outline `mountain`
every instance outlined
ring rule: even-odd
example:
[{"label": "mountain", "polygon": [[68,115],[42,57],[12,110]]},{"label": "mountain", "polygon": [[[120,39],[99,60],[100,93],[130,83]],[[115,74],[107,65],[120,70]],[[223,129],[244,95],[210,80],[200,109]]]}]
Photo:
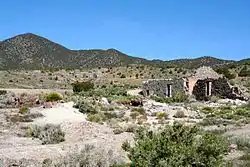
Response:
[{"label": "mountain", "polygon": [[164,62],[166,63],[166,64],[179,67],[188,68],[197,68],[203,66],[209,66],[214,67],[218,66],[223,65],[234,63],[236,62],[232,60],[225,60],[216,58],[209,56],[204,56],[202,57],[201,57],[193,59],[178,59]]},{"label": "mountain", "polygon": [[0,69],[19,69],[26,68],[24,69],[51,68],[66,68],[70,67],[74,68],[87,67],[110,66],[115,66],[127,64],[136,64],[140,63],[144,64],[150,61],[140,58],[132,57],[122,53],[114,49],[103,50],[99,49],[91,50],[71,50],[64,47],[45,38],[36,35],[34,34],[28,33],[26,34],[22,34],[9,39],[5,40],[0,43]]},{"label": "mountain", "polygon": [[121,66],[131,64],[143,64],[159,66],[165,67],[168,66],[194,68],[204,65],[214,66],[224,64],[232,63],[234,61],[227,60],[223,60],[211,57],[202,57],[194,59],[180,59],[168,61],[156,60],[152,60],[152,61],[141,58],[129,56],[117,50],[113,49],[104,50],[100,49],[84,50],[71,50],[59,44],[53,42],[47,39],[31,33],[26,33],[8,39],[0,42],[0,70],[13,69],[30,69],[53,68],[62,68],[101,67]]}]

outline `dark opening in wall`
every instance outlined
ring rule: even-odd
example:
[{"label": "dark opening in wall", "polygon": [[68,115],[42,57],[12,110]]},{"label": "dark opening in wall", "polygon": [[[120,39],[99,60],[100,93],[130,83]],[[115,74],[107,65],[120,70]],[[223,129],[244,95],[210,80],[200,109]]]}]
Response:
[{"label": "dark opening in wall", "polygon": [[213,82],[210,81],[206,82],[206,96],[211,96],[211,92],[212,88],[211,89],[212,85],[212,83]]},{"label": "dark opening in wall", "polygon": [[189,88],[189,82],[187,82],[185,83],[187,88]]},{"label": "dark opening in wall", "polygon": [[146,96],[149,96],[149,90],[146,90]]},{"label": "dark opening in wall", "polygon": [[172,86],[173,85],[169,84],[168,83],[166,91],[167,97],[172,97]]}]

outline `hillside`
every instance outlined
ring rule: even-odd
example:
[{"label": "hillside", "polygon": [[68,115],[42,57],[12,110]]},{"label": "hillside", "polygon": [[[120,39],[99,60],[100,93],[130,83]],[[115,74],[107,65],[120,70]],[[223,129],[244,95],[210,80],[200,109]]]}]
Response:
[{"label": "hillside", "polygon": [[59,44],[53,42],[45,38],[36,35],[34,34],[29,33],[25,34],[22,34],[0,42],[0,70],[13,69],[30,69],[53,68],[79,68],[90,67],[88,68],[98,67],[123,66],[129,64],[142,64],[159,66],[164,67],[170,66],[188,68],[196,68],[203,65],[215,66],[218,65],[231,63],[234,61],[223,60],[211,57],[202,57],[194,59],[181,59],[168,61],[154,60],[150,61],[142,58],[134,57],[125,54],[117,50],[113,49],[103,50],[99,49],[85,50],[71,50]]},{"label": "hillside", "polygon": [[203,56],[205,57],[201,57],[193,59],[178,59],[170,61],[166,61],[167,64],[172,65],[179,67],[188,68],[197,68],[201,66],[208,66],[215,67],[215,66],[228,64],[235,63],[235,61],[229,60],[224,60],[216,58],[209,56]]},{"label": "hillside", "polygon": [[114,49],[102,50],[98,49],[94,50],[76,50],[78,51],[68,49],[45,38],[29,33],[16,36],[12,38],[5,40],[0,43],[0,69],[19,69],[23,68],[27,69],[48,68],[74,68],[87,67],[110,66],[117,66],[127,64],[147,63],[148,61],[144,59],[139,58],[135,58],[122,53]]}]

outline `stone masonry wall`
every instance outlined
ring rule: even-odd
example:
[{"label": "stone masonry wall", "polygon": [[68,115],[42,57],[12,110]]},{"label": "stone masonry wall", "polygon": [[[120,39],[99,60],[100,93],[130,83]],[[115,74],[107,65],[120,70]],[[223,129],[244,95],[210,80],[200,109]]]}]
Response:
[{"label": "stone masonry wall", "polygon": [[207,82],[212,82],[211,91],[211,96],[218,96],[226,98],[233,98],[232,91],[230,86],[225,78],[220,78],[216,79],[206,78],[208,79],[198,80],[196,83],[193,89],[192,95],[193,94],[196,98],[198,100],[207,100],[208,98],[206,95],[206,86]]},{"label": "stone masonry wall", "polygon": [[143,95],[146,96],[147,96],[147,92],[148,90],[150,95],[155,95],[160,97],[164,97],[165,98],[167,96],[166,91],[168,83],[169,84],[171,84],[172,96],[176,96],[174,95],[178,92],[182,92],[185,93],[184,88],[184,80],[182,79],[170,80],[166,80],[164,79],[160,80],[154,79],[156,80],[149,80],[143,83],[142,89],[143,91]]}]

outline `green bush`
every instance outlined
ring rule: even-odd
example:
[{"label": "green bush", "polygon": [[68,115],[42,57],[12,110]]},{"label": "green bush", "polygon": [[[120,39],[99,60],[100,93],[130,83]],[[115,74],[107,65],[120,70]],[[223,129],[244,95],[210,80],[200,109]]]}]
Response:
[{"label": "green bush", "polygon": [[206,114],[213,113],[214,112],[214,108],[210,107],[203,107],[201,110],[202,112]]},{"label": "green bush", "polygon": [[38,137],[42,142],[42,144],[56,144],[64,141],[65,134],[61,129],[59,125],[48,124],[43,127],[41,132]]},{"label": "green bush", "polygon": [[188,100],[188,95],[187,95],[183,93],[176,93],[176,95],[172,97],[168,98],[163,98],[156,96],[151,96],[151,99],[157,101],[155,102],[166,103],[176,103],[187,102]]},{"label": "green bush", "polygon": [[105,119],[119,118],[118,117],[117,113],[113,112],[105,112],[103,113],[105,117]]},{"label": "green bush", "polygon": [[200,166],[211,167],[222,166],[223,162],[223,154],[227,152],[228,144],[224,138],[220,136],[213,134],[201,131],[197,126],[185,126],[182,124],[175,122],[173,126],[167,125],[162,131],[156,132],[140,129],[137,131],[135,139],[135,146],[129,150],[129,158],[131,161],[130,167],[164,166],[175,167]]},{"label": "green bush", "polygon": [[44,162],[42,163],[48,165],[45,167],[128,167],[128,165],[125,165],[123,160],[119,157],[117,158],[113,158],[116,157],[113,153],[113,149],[104,147],[104,148],[93,146],[95,145],[85,144],[83,148],[79,151],[73,151],[66,154],[66,155],[59,159],[55,160],[53,158],[53,163],[52,161],[47,159],[48,164]]},{"label": "green bush", "polygon": [[41,131],[41,127],[40,127],[37,125],[31,125],[33,126],[29,126],[26,132],[26,136],[25,134],[26,137],[31,137],[38,138],[39,135]]},{"label": "green bush", "polygon": [[48,93],[50,94],[46,94],[45,97],[46,101],[49,102],[57,101],[62,100],[62,96],[60,94],[56,93]]},{"label": "green bush", "polygon": [[176,118],[182,118],[186,117],[184,111],[180,111],[180,110],[176,112],[174,116]]},{"label": "green bush", "polygon": [[84,91],[88,91],[94,88],[94,83],[93,83],[89,81],[85,81],[81,82],[76,82],[72,84],[73,88],[73,92],[78,93]]},{"label": "green bush", "polygon": [[27,129],[26,136],[28,137],[32,137],[39,138],[42,142],[42,144],[56,144],[64,141],[65,134],[61,129],[59,125],[47,124],[44,126],[39,126],[35,125],[31,126]]},{"label": "green bush", "polygon": [[130,144],[127,140],[122,144],[122,148],[123,150],[128,152],[130,149],[131,148]]},{"label": "green bush", "polygon": [[182,102],[186,102],[188,99],[188,95],[187,95],[183,93],[177,92],[179,93],[175,93],[177,94],[173,97],[172,98],[172,102],[181,103]]},{"label": "green bush", "polygon": [[250,148],[250,140],[247,138],[242,137],[238,137],[236,138],[235,139],[235,144],[236,144],[238,149],[241,150],[249,150]]},{"label": "green bush", "polygon": [[120,127],[116,128],[113,130],[114,134],[120,134],[124,132],[125,131],[121,128]]},{"label": "green bush", "polygon": [[250,70],[246,67],[248,66],[244,66],[241,70],[238,75],[241,77],[250,77]]},{"label": "green bush", "polygon": [[228,79],[230,80],[235,78],[237,76],[235,74],[231,73],[227,67],[221,67],[223,68],[219,68],[215,70],[217,73],[222,74]]},{"label": "green bush", "polygon": [[114,111],[116,109],[112,106],[102,106],[101,109],[101,111]]},{"label": "green bush", "polygon": [[79,113],[80,112],[84,114],[96,114],[98,113],[98,109],[94,101],[92,101],[85,99],[79,99],[74,106],[74,107],[79,109]]},{"label": "green bush", "polygon": [[8,93],[7,92],[6,90],[0,90],[0,95],[4,95]]},{"label": "green bush", "polygon": [[89,115],[87,116],[87,120],[92,122],[101,123],[103,119],[102,118],[99,114],[92,114],[94,115]]},{"label": "green bush", "polygon": [[137,112],[142,115],[145,115],[146,113],[145,109],[141,107],[137,107],[139,108],[132,108],[131,112]]},{"label": "green bush", "polygon": [[28,113],[29,109],[27,106],[24,105],[19,108],[19,113],[24,114]]},{"label": "green bush", "polygon": [[125,127],[125,132],[133,133],[136,132],[137,128],[138,130],[138,125],[134,124],[128,124],[126,128]]},{"label": "green bush", "polygon": [[157,119],[161,120],[164,119],[168,119],[168,115],[169,116],[166,112],[157,112],[156,115]]}]

